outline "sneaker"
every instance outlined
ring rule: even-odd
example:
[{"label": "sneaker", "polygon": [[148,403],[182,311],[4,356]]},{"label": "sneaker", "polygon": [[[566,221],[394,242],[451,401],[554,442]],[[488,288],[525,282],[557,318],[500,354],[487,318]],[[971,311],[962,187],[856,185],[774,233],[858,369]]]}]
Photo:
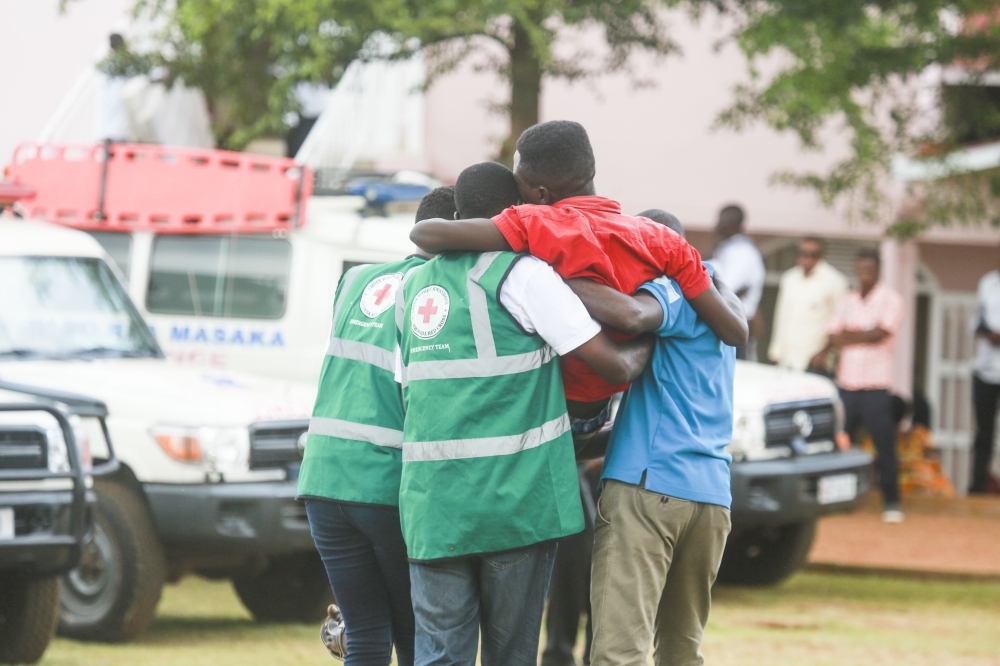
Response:
[{"label": "sneaker", "polygon": [[320,635],[322,641],[333,658],[343,661],[346,659],[347,652],[346,645],[346,634],[342,616],[338,606],[331,604],[328,608],[328,616],[321,628]]},{"label": "sneaker", "polygon": [[892,507],[887,507],[882,514],[882,522],[889,524],[898,524],[904,521],[905,516],[902,510],[897,505]]}]

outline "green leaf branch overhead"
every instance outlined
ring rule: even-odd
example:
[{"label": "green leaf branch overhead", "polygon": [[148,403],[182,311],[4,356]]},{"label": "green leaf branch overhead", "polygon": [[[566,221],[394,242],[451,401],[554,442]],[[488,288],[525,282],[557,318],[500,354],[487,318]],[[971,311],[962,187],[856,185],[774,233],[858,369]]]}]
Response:
[{"label": "green leaf branch overhead", "polygon": [[[971,139],[961,128],[962,123],[978,127],[991,123],[1000,131],[996,104],[970,103],[949,113],[949,96],[981,87],[983,73],[996,70],[1000,53],[1000,21],[995,21],[1000,5],[996,0],[943,1],[939,0],[723,0],[705,3],[736,19],[734,39],[749,61],[751,81],[735,90],[733,104],[719,115],[718,125],[738,130],[759,121],[779,131],[792,131],[806,150],[824,148],[824,136],[848,137],[848,155],[824,172],[777,173],[775,181],[814,190],[826,205],[845,204],[850,212],[872,221],[893,223],[889,231],[911,234],[931,225],[996,218],[972,219],[987,201],[971,205],[964,197],[991,190],[970,183],[984,178],[978,174],[957,174],[940,182],[909,185],[909,196],[928,205],[910,205],[897,220],[889,205],[887,187],[892,159],[897,153],[934,158]],[[918,104],[917,79],[932,67],[953,69],[966,78],[960,86],[931,91],[939,97],[931,111],[941,118],[928,118],[928,107]]]},{"label": "green leaf branch overhead", "polygon": [[[1000,70],[1000,0],[470,0],[137,0],[134,11],[158,29],[146,54],[119,53],[103,66],[128,70],[157,67],[204,91],[218,145],[239,150],[255,137],[282,134],[299,106],[293,91],[301,81],[335,85],[354,59],[404,58],[420,51],[428,65],[428,83],[463,64],[496,73],[505,84],[494,109],[509,117],[509,133],[498,148],[498,157],[509,162],[517,135],[537,121],[543,80],[579,81],[620,71],[642,83],[630,66],[636,53],[662,58],[679,51],[669,35],[665,9],[681,9],[695,17],[712,10],[734,26],[728,37],[747,57],[749,80],[734,90],[731,104],[718,115],[716,126],[739,131],[756,122],[796,136],[804,149],[835,148],[843,157],[823,171],[775,173],[774,182],[813,190],[827,206],[843,206],[857,217],[892,224],[893,232],[912,233],[934,224],[1000,222],[993,200],[1000,194],[1000,177],[991,172],[959,173],[907,185],[912,204],[900,215],[890,203],[890,167],[897,154],[934,159],[958,147],[1000,139],[1000,85],[989,77]],[[953,73],[948,85],[918,94],[921,75],[936,69]],[[575,45],[581,30],[599,32],[602,44]]]}]

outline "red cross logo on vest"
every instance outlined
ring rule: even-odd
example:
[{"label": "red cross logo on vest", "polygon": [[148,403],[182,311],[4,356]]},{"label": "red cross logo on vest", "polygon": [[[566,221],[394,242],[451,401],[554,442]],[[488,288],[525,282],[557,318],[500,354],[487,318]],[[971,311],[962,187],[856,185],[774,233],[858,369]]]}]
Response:
[{"label": "red cross logo on vest", "polygon": [[362,312],[367,318],[374,318],[380,315],[395,305],[395,297],[396,291],[401,282],[403,277],[401,273],[392,273],[375,277],[365,288],[360,299],[359,305]]},{"label": "red cross logo on vest", "polygon": [[437,335],[443,328],[446,322],[450,305],[450,298],[448,293],[442,286],[432,285],[419,291],[412,303],[411,310],[411,327],[414,335],[422,339],[428,339]]}]

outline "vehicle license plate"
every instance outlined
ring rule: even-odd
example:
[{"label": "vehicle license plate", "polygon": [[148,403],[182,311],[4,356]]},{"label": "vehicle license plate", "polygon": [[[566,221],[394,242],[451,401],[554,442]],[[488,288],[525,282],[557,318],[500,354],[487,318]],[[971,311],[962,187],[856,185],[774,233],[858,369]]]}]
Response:
[{"label": "vehicle license plate", "polygon": [[839,474],[819,478],[817,493],[817,500],[819,504],[823,505],[853,500],[857,495],[858,478],[856,474]]},{"label": "vehicle license plate", "polygon": [[12,540],[15,536],[14,513],[14,509],[7,507],[0,507],[0,540]]}]

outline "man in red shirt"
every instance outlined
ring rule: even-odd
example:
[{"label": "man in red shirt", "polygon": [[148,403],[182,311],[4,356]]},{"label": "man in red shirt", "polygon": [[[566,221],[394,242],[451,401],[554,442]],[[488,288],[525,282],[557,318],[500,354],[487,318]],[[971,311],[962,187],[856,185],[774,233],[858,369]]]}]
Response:
[{"label": "man in red shirt", "polygon": [[[417,224],[409,236],[416,245],[429,252],[453,250],[482,251],[504,250],[527,251],[550,264],[564,278],[586,277],[630,295],[642,284],[665,274],[677,281],[684,295],[701,319],[728,345],[743,346],[748,336],[747,321],[731,313],[712,283],[697,251],[675,232],[644,218],[622,215],[619,202],[597,196],[593,181],[596,171],[594,155],[586,131],[580,124],[568,121],[553,121],[533,126],[523,133],[517,143],[514,173],[524,205],[509,208],[493,219],[429,220]],[[563,359],[563,377],[572,418],[600,418],[610,396],[626,387],[608,384],[580,360],[571,355]]]}]

